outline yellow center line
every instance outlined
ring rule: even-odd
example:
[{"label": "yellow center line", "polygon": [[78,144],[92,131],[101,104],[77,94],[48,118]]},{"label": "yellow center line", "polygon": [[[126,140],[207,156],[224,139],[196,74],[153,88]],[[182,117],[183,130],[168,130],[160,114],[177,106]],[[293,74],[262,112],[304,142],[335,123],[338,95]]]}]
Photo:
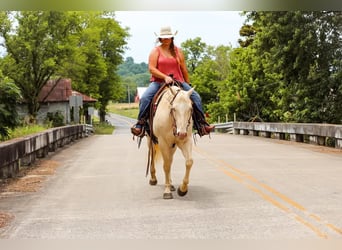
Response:
[{"label": "yellow center line", "polygon": [[[279,192],[267,185],[259,181],[252,176],[236,168],[221,160],[215,159],[206,153],[201,150],[197,147],[194,147],[194,150],[206,157],[206,159],[211,161],[219,165],[219,169],[234,180],[244,185],[248,188],[254,192],[258,194],[265,200],[282,210],[288,213],[292,212],[288,208],[272,198],[257,188],[245,182],[245,179],[249,180],[270,192],[293,207],[303,212],[308,213],[306,209],[301,205],[291,199],[285,195]],[[311,229],[313,231],[321,238],[328,238],[327,234],[323,233],[316,227],[297,214],[296,214],[295,219]],[[338,233],[342,235],[342,230],[330,223],[326,223],[322,224],[328,227]],[[322,222],[319,216],[312,213],[308,215],[316,221],[320,223]],[[235,172],[234,174],[226,169],[227,167]]]},{"label": "yellow center line", "polygon": [[316,227],[309,223],[301,217],[297,215],[296,217],[295,215],[295,219],[300,222],[307,226],[308,227],[316,233],[319,237],[327,239],[328,238],[327,234],[323,233]]}]

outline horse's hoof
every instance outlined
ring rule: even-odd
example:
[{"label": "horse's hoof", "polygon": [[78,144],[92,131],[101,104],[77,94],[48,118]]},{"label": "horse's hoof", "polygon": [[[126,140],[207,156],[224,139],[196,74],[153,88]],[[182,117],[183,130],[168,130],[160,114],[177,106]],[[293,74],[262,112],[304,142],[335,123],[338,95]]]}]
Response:
[{"label": "horse's hoof", "polygon": [[172,193],[164,193],[163,195],[163,199],[173,199],[173,197]]},{"label": "horse's hoof", "polygon": [[151,185],[157,185],[157,180],[150,180],[149,183]]},{"label": "horse's hoof", "polygon": [[176,190],[174,186],[172,185],[171,184],[170,189],[171,191],[175,191]]},{"label": "horse's hoof", "polygon": [[187,190],[184,192],[180,190],[180,188],[177,189],[177,194],[180,196],[185,196],[187,194],[188,190]]}]

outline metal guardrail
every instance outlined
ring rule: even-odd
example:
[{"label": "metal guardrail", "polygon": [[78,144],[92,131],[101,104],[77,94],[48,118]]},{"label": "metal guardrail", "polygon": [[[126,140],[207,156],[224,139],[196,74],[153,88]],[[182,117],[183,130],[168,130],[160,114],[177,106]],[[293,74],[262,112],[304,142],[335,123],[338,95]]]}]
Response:
[{"label": "metal guardrail", "polygon": [[233,133],[233,122],[228,122],[224,123],[220,123],[214,124],[215,128],[216,133],[217,132],[232,133]]},{"label": "metal guardrail", "polygon": [[94,130],[93,125],[89,124],[84,124],[85,128],[85,130],[86,134],[84,135],[88,136],[93,133],[94,133]]}]

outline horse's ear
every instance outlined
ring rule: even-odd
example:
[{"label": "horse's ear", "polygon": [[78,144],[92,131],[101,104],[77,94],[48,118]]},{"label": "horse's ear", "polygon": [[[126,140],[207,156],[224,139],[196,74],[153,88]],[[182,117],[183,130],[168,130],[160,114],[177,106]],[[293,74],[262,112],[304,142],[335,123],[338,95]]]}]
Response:
[{"label": "horse's ear", "polygon": [[190,97],[194,90],[194,87],[193,87],[188,91],[187,92],[188,96]]}]

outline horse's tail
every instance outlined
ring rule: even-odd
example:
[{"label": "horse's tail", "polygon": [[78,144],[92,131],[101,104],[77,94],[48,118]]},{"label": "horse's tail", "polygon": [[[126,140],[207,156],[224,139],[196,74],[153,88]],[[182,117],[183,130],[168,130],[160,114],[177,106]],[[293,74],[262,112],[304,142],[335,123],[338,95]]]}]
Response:
[{"label": "horse's tail", "polygon": [[146,176],[148,176],[149,170],[151,165],[155,166],[160,160],[161,158],[161,153],[158,144],[153,143],[153,142],[150,138],[149,142],[148,159],[146,170]]},{"label": "horse's tail", "polygon": [[153,144],[154,150],[154,162],[155,164],[159,162],[161,158],[161,154],[158,144]]}]

